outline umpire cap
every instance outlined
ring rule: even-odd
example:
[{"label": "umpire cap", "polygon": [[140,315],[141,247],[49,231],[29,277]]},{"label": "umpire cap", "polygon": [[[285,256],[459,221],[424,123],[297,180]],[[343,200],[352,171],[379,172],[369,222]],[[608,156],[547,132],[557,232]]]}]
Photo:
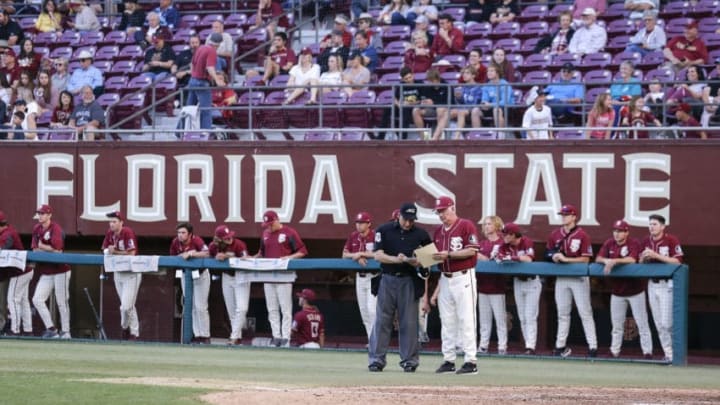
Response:
[{"label": "umpire cap", "polygon": [[406,220],[413,220],[413,221],[417,219],[417,208],[414,203],[404,203],[400,208],[400,216],[401,216]]}]

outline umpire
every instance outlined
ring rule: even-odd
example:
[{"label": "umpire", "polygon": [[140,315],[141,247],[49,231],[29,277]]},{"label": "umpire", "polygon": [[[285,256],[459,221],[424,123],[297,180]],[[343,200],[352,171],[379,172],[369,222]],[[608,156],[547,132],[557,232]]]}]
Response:
[{"label": "umpire", "polygon": [[382,275],[377,297],[377,313],[369,344],[369,372],[381,372],[386,365],[386,355],[393,328],[394,315],[397,310],[399,325],[399,353],[401,358],[400,365],[405,372],[414,372],[419,364],[417,331],[418,327],[418,299],[424,295],[426,290],[426,281],[417,275],[417,260],[412,257],[415,249],[433,243],[428,233],[414,224],[417,217],[417,207],[412,203],[406,203],[401,206],[398,221],[386,223],[377,229],[375,235],[375,259],[381,263]]}]

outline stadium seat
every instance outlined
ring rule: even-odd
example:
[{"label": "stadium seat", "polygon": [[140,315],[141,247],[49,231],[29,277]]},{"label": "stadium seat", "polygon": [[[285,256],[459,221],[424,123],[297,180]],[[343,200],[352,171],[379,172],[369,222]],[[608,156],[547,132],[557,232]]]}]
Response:
[{"label": "stadium seat", "polygon": [[385,45],[384,45],[383,49],[378,52],[379,56],[385,58],[389,56],[395,56],[404,54],[406,50],[406,42],[401,40],[393,41]]},{"label": "stadium seat", "polygon": [[393,55],[385,58],[380,66],[376,68],[375,73],[379,76],[390,73],[397,73],[403,65],[404,61],[404,57],[402,56]]},{"label": "stadium seat", "polygon": [[443,13],[446,13],[453,17],[453,20],[457,22],[463,22],[465,19],[466,11],[464,8],[454,7],[448,7],[443,10]]},{"label": "stadium seat", "polygon": [[604,12],[600,18],[606,21],[610,21],[615,20],[622,19],[626,20],[630,13],[629,11],[625,9],[625,5],[624,2],[617,2],[613,3],[609,3],[606,9],[605,14]]},{"label": "stadium seat", "polygon": [[50,132],[47,137],[46,139],[49,141],[75,141],[76,139],[76,132],[74,131],[63,131],[61,132]]},{"label": "stadium seat", "polygon": [[[516,22],[504,22],[496,25],[493,29],[489,36],[492,39],[505,39],[512,38],[520,32],[520,24]],[[519,51],[519,44],[518,49]]]},{"label": "stadium seat", "polygon": [[242,13],[235,13],[227,16],[224,22],[226,28],[233,27],[243,28],[247,23],[247,18],[246,14]]},{"label": "stadium seat", "polygon": [[213,33],[213,29],[211,28],[205,28],[201,29],[197,28],[199,29],[198,33],[198,37],[199,37],[201,43],[204,44],[209,36]]},{"label": "stadium seat", "polygon": [[134,72],[136,67],[136,62],[132,60],[121,60],[114,63],[112,68],[108,75],[109,76],[126,75],[126,76]]},{"label": "stadium seat", "polygon": [[368,90],[358,90],[353,93],[346,102],[345,108],[343,110],[343,117],[344,125],[354,127],[367,128],[371,127],[370,107],[375,103],[376,95],[374,91]]},{"label": "stadium seat", "polygon": [[459,72],[455,72],[447,71],[449,72],[444,72],[440,74],[441,78],[446,82],[450,84],[458,84],[461,76]]},{"label": "stadium seat", "polygon": [[515,17],[515,20],[522,23],[525,22],[535,21],[535,22],[544,20],[549,12],[548,6],[544,4],[532,4],[524,7],[521,12],[520,15]]},{"label": "stadium seat", "polygon": [[282,74],[276,76],[270,81],[269,86],[271,87],[280,88],[284,89],[286,87],[290,77],[291,76]]},{"label": "stadium seat", "polygon": [[380,127],[383,123],[383,119],[384,111],[389,108],[393,104],[394,100],[393,90],[384,90],[377,95],[376,102],[373,104],[375,107],[371,109],[371,117],[373,122],[373,126]]},{"label": "stadium seat", "polygon": [[[97,49],[95,46],[89,45],[87,46],[81,46],[75,47],[72,54],[72,58],[73,60],[78,59],[81,52],[86,51],[90,53],[91,55],[95,55]],[[57,49],[62,49],[60,48],[56,48],[55,51],[57,51]]]},{"label": "stadium seat", "polygon": [[700,16],[705,15],[711,15],[716,16],[720,15],[720,2],[716,0],[700,0],[695,6],[693,10],[695,14]]},{"label": "stadium seat", "polygon": [[208,141],[210,138],[210,134],[207,132],[184,132],[182,136],[181,141]]},{"label": "stadium seat", "polygon": [[339,128],[343,126],[343,109],[341,106],[347,101],[347,94],[343,91],[331,91],[325,93],[320,96],[320,104],[322,107],[320,111],[321,116],[320,123],[320,127]]},{"label": "stadium seat", "polygon": [[104,33],[101,31],[82,31],[80,39],[80,45],[97,45],[98,42],[102,42],[104,39]]},{"label": "stadium seat", "polygon": [[584,131],[578,130],[571,131],[567,130],[555,131],[555,138],[561,140],[575,140],[586,139]]},{"label": "stadium seat", "polygon": [[61,46],[67,45],[73,47],[80,45],[80,41],[81,37],[80,33],[70,30],[65,30],[58,38],[56,43]]},{"label": "stadium seat", "polygon": [[[635,69],[632,74],[632,77],[642,82],[644,75],[643,71],[639,69]],[[613,78],[615,80],[619,80],[621,77],[621,72],[617,71],[619,72],[616,72]]]},{"label": "stadium seat", "polygon": [[549,26],[547,22],[543,21],[539,21],[530,21],[525,23],[521,26],[520,31],[517,35],[520,38],[525,39],[534,37],[539,38],[547,34],[549,30]]},{"label": "stadium seat", "polygon": [[543,38],[539,37],[532,37],[523,41],[521,47],[520,51],[526,58],[535,54],[535,48],[540,40]]},{"label": "stadium seat", "polygon": [[572,12],[572,3],[565,3],[563,4],[556,4],[548,13],[546,20],[551,20],[548,22],[556,22],[561,14],[565,12]]},{"label": "stadium seat", "polygon": [[527,72],[531,72],[535,70],[542,70],[551,64],[552,56],[548,54],[541,54],[531,54],[525,58],[523,64],[517,67],[523,73]]},{"label": "stadium seat", "polygon": [[[706,47],[709,51],[720,49],[720,34],[714,33],[706,33],[702,34],[702,38],[705,43]],[[714,61],[714,59],[710,59],[710,63]]]},{"label": "stadium seat", "polygon": [[366,140],[366,133],[359,128],[354,128],[344,127],[340,132],[336,133],[336,139],[340,141],[361,141]]},{"label": "stadium seat", "polygon": [[605,50],[614,54],[625,50],[630,40],[631,36],[629,35],[616,35],[611,37],[605,47]]},{"label": "stadium seat", "polygon": [[40,32],[35,35],[33,39],[34,45],[39,46],[45,46],[50,47],[50,45],[57,42],[57,34],[54,32]]},{"label": "stadium seat", "polygon": [[[467,63],[465,56],[461,55],[446,55],[439,59],[444,60],[448,62],[452,65],[458,70],[462,69]],[[417,75],[416,78],[417,80]]]},{"label": "stadium seat", "polygon": [[595,70],[591,70],[584,74],[583,79],[584,82],[589,85],[609,85],[612,81],[613,75],[611,71],[606,69],[597,69]]},{"label": "stadium seat", "polygon": [[113,45],[121,46],[127,43],[128,39],[127,35],[125,31],[109,31],[105,36],[102,41],[97,41],[96,46],[100,47],[104,46]]},{"label": "stadium seat", "polygon": [[[274,129],[284,129],[289,127],[287,116],[283,107],[283,103],[285,100],[285,91],[272,91],[263,99],[262,104],[258,107],[262,107],[259,112],[257,118],[257,126],[253,128]],[[261,139],[265,139],[265,137],[261,131],[256,131],[257,136]],[[284,135],[287,139],[292,140],[293,138],[286,133]]]},{"label": "stadium seat", "polygon": [[194,28],[198,24],[200,20],[200,16],[197,14],[192,14],[188,13],[190,14],[183,14],[180,21],[179,28]]},{"label": "stadium seat", "polygon": [[234,41],[236,41],[240,39],[244,35],[244,31],[242,28],[236,27],[228,27],[230,28],[225,28],[224,32],[228,33]]},{"label": "stadium seat", "polygon": [[672,70],[664,68],[656,68],[645,73],[644,81],[651,81],[656,79],[663,83],[670,82],[674,81],[675,75]]},{"label": "stadium seat", "polygon": [[199,24],[201,26],[205,26],[210,27],[214,21],[219,21],[224,23],[224,17],[222,14],[218,14],[214,13],[215,14],[206,14],[200,19]]},{"label": "stadium seat", "polygon": [[65,46],[63,47],[59,47],[52,49],[49,55],[51,59],[63,58],[69,60],[71,60],[73,55],[73,48],[69,46]]},{"label": "stadium seat", "polygon": [[[129,80],[125,88],[120,91],[122,95],[142,91],[147,89],[152,83],[152,79],[148,76],[143,75],[139,75]],[[147,101],[151,101],[149,96]]]},{"label": "stadium seat", "polygon": [[476,140],[480,141],[487,140],[497,140],[497,135],[496,131],[484,130],[479,131],[475,130],[473,131],[465,132],[464,135],[465,139],[470,140]]},{"label": "stadium seat", "polygon": [[595,53],[587,54],[583,57],[581,63],[575,67],[583,71],[587,71],[599,68],[605,68],[612,63],[612,54],[605,52],[597,52]]},{"label": "stadium seat", "polygon": [[665,62],[665,58],[661,50],[655,52],[651,52],[644,55],[641,62],[636,67],[646,70],[654,69]]},{"label": "stadium seat", "polygon": [[323,131],[322,129],[318,129],[318,130],[306,132],[304,135],[304,141],[330,141],[334,140],[336,136],[335,132],[329,130]]},{"label": "stadium seat", "polygon": [[405,25],[391,25],[389,26],[384,26],[381,36],[382,44],[386,45],[393,41],[404,40],[409,40],[411,31],[409,26]]},{"label": "stadium seat", "polygon": [[105,79],[104,83],[104,87],[105,91],[107,91],[120,94],[121,90],[127,86],[129,79],[125,76],[112,76]]},{"label": "stadium seat", "polygon": [[550,83],[552,76],[550,72],[545,70],[533,70],[528,72],[523,76],[522,83],[538,85],[546,85]]},{"label": "stadium seat", "polygon": [[516,38],[503,38],[496,41],[494,45],[495,49],[499,48],[505,50],[506,53],[513,53],[521,51],[521,43],[520,39]]},{"label": "stadium seat", "polygon": [[126,45],[120,49],[119,54],[113,59],[117,61],[128,60],[133,60],[138,61],[144,59],[145,51],[138,45]]},{"label": "stadium seat", "polygon": [[681,17],[687,14],[691,9],[688,2],[684,1],[673,1],[668,3],[663,7],[661,11],[658,16],[664,19],[669,19]]},{"label": "stadium seat", "polygon": [[492,32],[492,25],[488,22],[482,22],[478,23],[472,24],[467,25],[464,34],[464,39],[466,43],[473,40],[483,38],[487,38]]},{"label": "stadium seat", "polygon": [[642,61],[642,55],[637,52],[623,51],[623,52],[615,54],[610,65],[611,69],[615,70],[619,69],[619,65],[623,62],[628,61],[632,62],[634,66],[639,65]]},{"label": "stadium seat", "polygon": [[606,27],[606,31],[609,38],[619,35],[631,35],[635,33],[637,29],[632,21],[628,19],[620,19],[616,20],[613,20],[608,23]]},{"label": "stadium seat", "polygon": [[493,41],[489,39],[485,38],[476,38],[478,39],[473,39],[466,43],[465,50],[466,54],[469,54],[472,50],[476,50],[480,49],[482,51],[481,54],[487,54],[492,52],[493,48]]},{"label": "stadium seat", "polygon": [[[108,91],[107,85],[106,83],[105,93],[98,96],[96,100],[101,107],[106,110],[112,105],[120,101],[120,97],[119,93],[112,92]],[[121,78],[127,80],[124,76]]]}]

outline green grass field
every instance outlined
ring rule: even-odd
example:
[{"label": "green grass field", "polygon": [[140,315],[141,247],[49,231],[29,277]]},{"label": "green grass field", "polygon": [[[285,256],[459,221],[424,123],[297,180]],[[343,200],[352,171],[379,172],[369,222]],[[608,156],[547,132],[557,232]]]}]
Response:
[{"label": "green grass field", "polygon": [[383,373],[368,373],[366,353],[337,351],[305,351],[289,349],[226,348],[221,346],[205,347],[183,347],[171,345],[20,340],[0,339],[0,404],[191,404],[202,403],[199,398],[202,394],[221,389],[187,386],[173,387],[138,384],[113,384],[84,381],[88,379],[131,378],[172,380],[179,379],[218,380],[226,387],[237,383],[238,389],[245,385],[315,387],[404,386],[450,387],[455,386],[561,386],[661,388],[720,389],[720,367],[674,367],[651,364],[598,361],[594,362],[551,359],[499,358],[482,358],[479,362],[479,376],[435,375],[434,370],[442,360],[438,354],[422,355],[420,368],[416,374],[404,374],[397,365],[398,355],[391,352],[388,357],[388,366]]}]

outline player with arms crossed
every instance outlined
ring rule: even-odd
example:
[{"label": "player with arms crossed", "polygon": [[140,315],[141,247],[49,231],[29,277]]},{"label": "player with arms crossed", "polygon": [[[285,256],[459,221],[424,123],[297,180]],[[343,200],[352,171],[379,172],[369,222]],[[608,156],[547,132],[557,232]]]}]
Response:
[{"label": "player with arms crossed", "polygon": [[301,311],[297,312],[294,316],[292,326],[293,343],[300,348],[318,349],[324,346],[325,338],[324,317],[317,307],[312,304],[316,299],[316,295],[314,291],[310,289],[303,289],[301,292],[296,294]]},{"label": "player with arms crossed", "polygon": [[[651,278],[648,284],[648,298],[653,318],[665,356],[665,362],[672,362],[673,358],[672,337],[673,283],[671,279],[663,278]],[[649,236],[641,244],[640,263],[658,263],[681,264],[684,255],[678,238],[665,232],[666,220],[662,215],[654,214],[649,216]]]},{"label": "player with arms crossed", "polygon": [[[143,274],[130,271],[114,272],[113,279],[120,302],[120,321],[123,339],[134,341],[139,338],[139,319],[135,305]],[[109,228],[102,244],[102,248],[105,255],[137,255],[137,239],[132,229],[124,225],[124,216],[118,211],[106,214],[109,219]]]},{"label": "player with arms crossed", "polygon": [[[374,244],[373,240],[374,236],[374,231],[371,227],[371,217],[369,213],[365,212],[361,212],[356,215],[355,222],[355,226],[356,230],[348,237],[343,250],[342,257],[346,259],[352,259],[365,268],[367,264],[367,259],[371,259],[375,256],[372,251]],[[360,314],[369,340],[376,315],[377,298],[371,292],[371,287],[372,279],[378,275],[368,271],[357,271],[356,278],[356,292]]]},{"label": "player with arms crossed", "polygon": [[[623,337],[628,304],[629,304],[639,331],[641,348],[645,358],[652,358],[652,338],[648,322],[645,293],[645,280],[641,278],[616,278],[611,278],[612,292],[610,305],[612,326],[610,351],[613,357],[619,358]],[[604,274],[609,275],[617,264],[632,264],[637,262],[639,255],[640,247],[637,242],[629,237],[629,225],[623,220],[616,220],[613,226],[613,237],[606,240],[597,255],[596,262],[604,265]]]}]

